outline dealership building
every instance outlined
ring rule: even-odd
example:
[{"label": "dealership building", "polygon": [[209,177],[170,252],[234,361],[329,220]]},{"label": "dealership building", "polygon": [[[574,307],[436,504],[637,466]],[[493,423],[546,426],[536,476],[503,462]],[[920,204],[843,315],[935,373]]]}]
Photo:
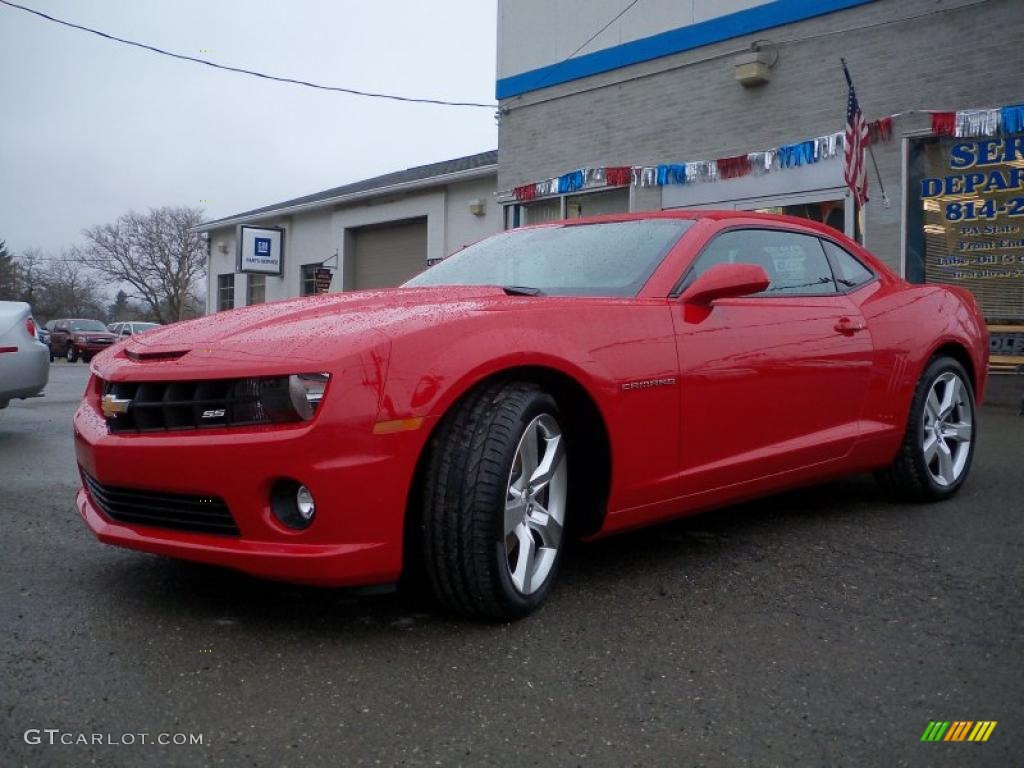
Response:
[{"label": "dealership building", "polygon": [[395,286],[409,279],[431,263],[501,229],[501,212],[495,201],[498,153],[492,151],[399,171],[274,204],[206,223],[196,229],[207,236],[208,252],[207,312],[211,312],[317,293],[317,270],[331,281],[329,286],[321,282],[321,288],[333,291]]},{"label": "dealership building", "polygon": [[[499,0],[497,94],[500,105],[498,196],[505,227],[599,213],[704,207],[781,212],[822,221],[858,239],[908,280],[963,284],[975,294],[995,332],[993,352],[1024,357],[1024,335],[1013,328],[1024,323],[1024,169],[1024,45],[1024,7],[1019,0],[640,0]],[[843,177],[843,144],[848,92],[841,59],[845,57],[865,119],[872,125],[868,204],[856,211]]]}]

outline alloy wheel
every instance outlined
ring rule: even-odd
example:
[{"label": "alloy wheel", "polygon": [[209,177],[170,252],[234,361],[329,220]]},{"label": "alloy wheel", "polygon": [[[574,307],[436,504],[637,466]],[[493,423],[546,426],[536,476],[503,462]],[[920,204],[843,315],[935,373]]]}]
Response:
[{"label": "alloy wheel", "polygon": [[567,467],[564,437],[556,419],[545,412],[531,421],[520,439],[508,480],[504,516],[504,534],[507,567],[512,583],[521,594],[531,595],[542,587],[550,574],[562,542],[567,491]]},{"label": "alloy wheel", "polygon": [[922,447],[924,462],[933,481],[939,486],[946,487],[953,485],[961,476],[969,458],[973,436],[973,415],[965,383],[956,373],[948,371],[935,378],[926,400],[923,414]]}]

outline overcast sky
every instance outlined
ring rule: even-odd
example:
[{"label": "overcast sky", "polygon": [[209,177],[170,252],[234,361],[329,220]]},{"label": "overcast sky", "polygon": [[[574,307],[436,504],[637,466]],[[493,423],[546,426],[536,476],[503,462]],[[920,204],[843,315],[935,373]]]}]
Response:
[{"label": "overcast sky", "polygon": [[[82,228],[111,221],[124,211],[169,205],[200,206],[211,219],[394,170],[492,149],[498,145],[493,110],[402,104],[268,82],[150,53],[58,25],[0,4],[0,236],[15,253],[34,246],[51,252],[79,241]],[[14,0],[20,4],[118,36],[229,65],[331,85],[441,99],[490,103],[494,101],[496,0],[446,0],[437,4],[413,0],[131,0]]]}]

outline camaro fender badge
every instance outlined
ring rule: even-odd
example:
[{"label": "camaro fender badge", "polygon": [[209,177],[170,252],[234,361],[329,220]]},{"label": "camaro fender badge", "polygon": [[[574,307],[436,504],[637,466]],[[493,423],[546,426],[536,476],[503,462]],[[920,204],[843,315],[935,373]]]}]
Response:
[{"label": "camaro fender badge", "polygon": [[102,402],[102,411],[105,418],[110,419],[114,419],[119,415],[127,413],[131,400],[129,399],[119,398],[115,395],[111,394],[103,395]]},{"label": "camaro fender badge", "polygon": [[639,380],[622,383],[621,388],[624,391],[641,390],[664,386],[673,386],[677,384],[677,377],[665,377],[661,378]]}]

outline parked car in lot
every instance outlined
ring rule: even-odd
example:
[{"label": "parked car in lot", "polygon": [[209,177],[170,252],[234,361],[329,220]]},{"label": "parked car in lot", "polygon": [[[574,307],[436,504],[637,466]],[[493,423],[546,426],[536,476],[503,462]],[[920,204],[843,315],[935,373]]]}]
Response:
[{"label": "parked car in lot", "polygon": [[568,536],[600,536],[838,476],[874,470],[885,487],[907,500],[938,501],[954,495],[968,476],[977,437],[975,408],[984,393],[989,340],[973,297],[961,288],[906,283],[862,247],[826,226],[783,216],[701,211],[623,215],[548,224],[505,232],[464,249],[397,289],[340,293],[228,311],[133,338],[93,363],[93,376],[74,418],[75,445],[83,482],[76,504],[88,527],[105,543],[226,566],[273,579],[328,585],[361,585],[424,578],[444,605],[471,616],[503,620],[523,616],[539,606],[553,584]]},{"label": "parked car in lot", "polygon": [[120,339],[156,329],[162,326],[158,323],[134,321],[122,321],[109,324],[107,329]]},{"label": "parked car in lot", "polygon": [[37,328],[37,337],[42,344],[49,346],[50,334],[49,329],[44,325],[38,325]]},{"label": "parked car in lot", "polygon": [[102,321],[90,319],[59,319],[54,321],[51,330],[50,349],[51,361],[55,357],[65,357],[68,362],[89,362],[95,354],[109,347],[118,338],[109,332]]},{"label": "parked car in lot", "polygon": [[0,301],[0,409],[7,408],[11,399],[38,396],[46,386],[49,374],[48,353],[47,347],[38,340],[37,327],[31,313],[31,306],[25,302]]}]

